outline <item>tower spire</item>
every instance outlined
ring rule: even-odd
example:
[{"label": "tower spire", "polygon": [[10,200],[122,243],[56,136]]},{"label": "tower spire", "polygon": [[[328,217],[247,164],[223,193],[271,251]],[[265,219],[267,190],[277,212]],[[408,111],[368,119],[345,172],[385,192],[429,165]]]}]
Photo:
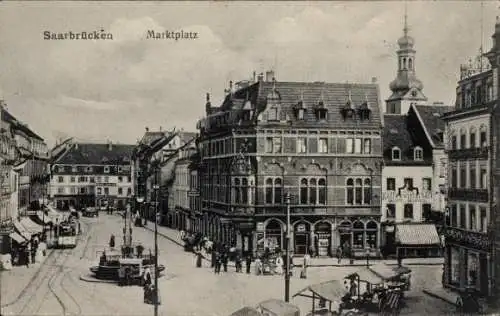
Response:
[{"label": "tower spire", "polygon": [[409,30],[407,20],[407,1],[405,0],[404,5],[404,26],[403,30],[405,38],[407,35],[408,37],[408,32]]}]

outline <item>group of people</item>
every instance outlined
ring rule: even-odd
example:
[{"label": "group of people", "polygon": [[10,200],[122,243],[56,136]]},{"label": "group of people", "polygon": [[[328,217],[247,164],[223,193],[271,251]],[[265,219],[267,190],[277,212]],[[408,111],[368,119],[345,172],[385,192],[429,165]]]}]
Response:
[{"label": "group of people", "polygon": [[28,268],[30,263],[35,263],[40,244],[40,240],[38,236],[33,236],[29,242],[22,246],[13,248],[11,256],[12,256],[12,262],[17,265],[24,265]]}]

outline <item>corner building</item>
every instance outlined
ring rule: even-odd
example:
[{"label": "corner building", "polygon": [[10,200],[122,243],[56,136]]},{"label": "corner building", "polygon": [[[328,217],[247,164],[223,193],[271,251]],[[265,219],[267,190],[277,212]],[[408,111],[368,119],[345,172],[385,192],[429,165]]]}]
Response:
[{"label": "corner building", "polygon": [[214,239],[240,247],[245,251],[262,252],[266,247],[284,249],[286,214],[285,194],[290,193],[291,228],[292,232],[291,249],[294,254],[301,255],[308,251],[321,256],[333,255],[338,245],[350,245],[353,255],[365,256],[369,247],[371,256],[379,255],[379,235],[382,155],[380,99],[378,84],[348,84],[313,82],[276,82],[273,72],[267,72],[265,81],[262,74],[252,82],[240,82],[235,90],[231,85],[221,107],[212,107],[207,94],[206,117],[198,123],[200,156],[199,175],[203,218],[202,231]]},{"label": "corner building", "polygon": [[457,85],[455,110],[443,116],[447,123],[447,139],[446,148],[449,159],[448,178],[449,182],[448,199],[448,213],[445,232],[445,258],[443,280],[444,287],[461,293],[471,291],[498,304],[500,277],[500,259],[498,255],[500,248],[500,222],[498,215],[499,178],[498,137],[500,130],[500,113],[498,105],[498,93],[499,89],[498,76],[500,61],[500,22],[497,20],[493,37],[493,48],[485,55],[488,59],[483,62],[480,55],[476,64],[461,65],[461,77]]}]

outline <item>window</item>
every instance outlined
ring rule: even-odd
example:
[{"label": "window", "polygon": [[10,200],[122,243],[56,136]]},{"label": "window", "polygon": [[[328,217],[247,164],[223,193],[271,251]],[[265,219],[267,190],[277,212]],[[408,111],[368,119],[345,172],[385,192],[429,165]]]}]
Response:
[{"label": "window", "polygon": [[79,183],[86,182],[86,180],[84,176],[80,176],[79,178],[78,176],[78,181]]},{"label": "window", "polygon": [[268,110],[268,120],[274,120],[272,121],[278,120],[278,112],[277,108],[273,107]]},{"label": "window", "polygon": [[303,120],[304,118],[304,109],[300,108],[302,109],[298,109],[298,118],[299,120]]},{"label": "window", "polygon": [[476,134],[475,132],[471,132],[470,135],[470,146],[468,147],[472,148],[476,148]]},{"label": "window", "polygon": [[466,149],[466,137],[465,133],[464,133],[460,135],[460,149]]},{"label": "window", "polygon": [[423,191],[432,191],[432,179],[430,178],[424,178],[422,179]]},{"label": "window", "polygon": [[364,153],[366,154],[370,154],[371,152],[371,139],[364,139]]},{"label": "window", "polygon": [[127,182],[131,182],[131,177],[127,176],[126,179],[127,177]]},{"label": "window", "polygon": [[480,136],[480,144],[481,148],[487,147],[488,146],[487,137],[486,131],[481,131]]},{"label": "window", "polygon": [[89,177],[89,181],[92,183],[95,183],[95,178],[93,177]]},{"label": "window", "polygon": [[456,166],[453,166],[451,169],[451,186],[452,188],[456,188],[458,183],[457,180],[457,170]]},{"label": "window", "polygon": [[354,149],[355,153],[358,154],[362,153],[362,139],[358,138],[357,137],[354,141],[355,148]]},{"label": "window", "polygon": [[123,172],[123,167],[119,166],[118,166],[117,170],[118,168],[118,172],[121,172],[119,173]]},{"label": "window", "polygon": [[469,167],[469,184],[471,189],[475,189],[476,187],[476,166],[475,168],[474,163],[473,161]]},{"label": "window", "polygon": [[468,228],[466,226],[466,207],[463,203],[461,206],[460,204],[460,219],[459,217],[460,224],[460,228],[464,229]]},{"label": "window", "polygon": [[487,209],[484,207],[480,207],[480,231],[483,232],[487,232],[488,223],[487,214]]},{"label": "window", "polygon": [[451,139],[451,148],[452,150],[456,150],[457,148],[457,138],[454,134]]},{"label": "window", "polygon": [[404,178],[404,184],[405,188],[411,188],[415,187],[413,185],[413,178]]},{"label": "window", "polygon": [[123,189],[122,188],[118,188],[118,195],[122,195],[123,193]]},{"label": "window", "polygon": [[327,197],[326,188],[326,179],[322,178],[302,178],[300,181],[300,198],[301,204],[310,204],[315,205],[319,204],[324,205],[326,204],[326,195]]},{"label": "window", "polygon": [[318,147],[318,152],[321,153],[328,153],[328,139],[326,138],[319,138]]},{"label": "window", "polygon": [[76,187],[71,187],[70,191],[71,191],[72,194],[76,194],[77,192]]},{"label": "window", "polygon": [[109,183],[109,176],[105,176],[104,179],[105,183]]},{"label": "window", "polygon": [[64,181],[64,177],[62,176],[58,176],[58,181],[59,183],[63,183]]},{"label": "window", "polygon": [[475,231],[479,230],[478,229],[476,217],[476,206],[471,204],[469,206],[469,229]]},{"label": "window", "polygon": [[450,213],[450,222],[452,227],[458,227],[458,217],[457,206],[458,205],[454,204],[451,206]]},{"label": "window", "polygon": [[274,137],[273,140],[273,152],[276,153],[281,153],[282,151],[282,141],[281,137]]},{"label": "window", "polygon": [[233,184],[234,182],[233,189],[233,193],[234,197],[233,200],[235,204],[248,204],[249,198],[249,188],[248,179],[246,178],[235,178]]},{"label": "window", "polygon": [[326,120],[327,114],[327,113],[326,109],[319,109],[318,112],[318,118],[321,120]]},{"label": "window", "polygon": [[63,187],[59,187],[57,190],[58,194],[63,194],[64,192],[64,188]]},{"label": "window", "polygon": [[440,161],[439,177],[444,178],[446,174],[447,164],[446,158],[441,158]]},{"label": "window", "polygon": [[371,221],[366,224],[366,241],[368,245],[371,249],[373,249],[377,248],[377,244],[378,244],[377,240],[378,226],[376,222],[372,221]]},{"label": "window", "polygon": [[104,173],[109,173],[110,171],[110,170],[109,166],[105,166],[104,169]]},{"label": "window", "polygon": [[249,197],[248,194],[248,179],[246,178],[242,178],[241,185],[242,183],[241,190],[241,196],[242,194],[241,203],[244,204],[248,204]]},{"label": "window", "polygon": [[365,227],[363,223],[359,221],[357,221],[353,223],[353,248],[362,249],[364,249],[364,241]]},{"label": "window", "polygon": [[102,195],[102,188],[100,187],[97,188],[97,193],[98,195]]},{"label": "window", "polygon": [[70,182],[73,183],[75,182],[75,177],[73,176],[70,177]]},{"label": "window", "polygon": [[72,167],[72,172],[76,173],[77,171],[77,167],[75,166]]},{"label": "window", "polygon": [[118,182],[123,182],[123,177],[122,176],[118,176]]},{"label": "window", "polygon": [[396,212],[396,205],[394,204],[387,204],[386,207],[386,217],[391,219],[395,218]]},{"label": "window", "polygon": [[104,188],[104,193],[105,195],[109,195],[109,188],[105,187],[107,188]]},{"label": "window", "polygon": [[462,188],[466,188],[466,166],[463,162],[460,166],[459,173],[460,187]]},{"label": "window", "polygon": [[401,160],[401,152],[399,148],[398,147],[394,147],[392,150],[392,160]]},{"label": "window", "polygon": [[266,153],[272,153],[273,151],[273,138],[271,137],[267,137],[266,139],[266,143],[265,147]]},{"label": "window", "polygon": [[299,153],[306,153],[307,151],[307,138],[303,137],[299,137],[298,139],[297,137],[297,148]]},{"label": "window", "polygon": [[387,178],[386,181],[386,190],[391,191],[395,191],[396,187],[396,183],[395,178]]},{"label": "window", "polygon": [[414,160],[419,161],[423,160],[423,149],[419,147],[415,147],[417,148],[414,148]]},{"label": "window", "polygon": [[92,167],[88,166],[86,169],[86,171],[90,173],[91,171],[92,173]]},{"label": "window", "polygon": [[80,194],[85,194],[86,192],[86,188],[85,187],[81,187],[80,190]]},{"label": "window", "polygon": [[481,189],[487,189],[488,183],[488,176],[487,171],[485,167],[481,167],[480,175],[481,179],[480,178],[481,184]]},{"label": "window", "polygon": [[407,219],[413,219],[413,204],[404,204],[404,218]]},{"label": "window", "polygon": [[127,188],[127,196],[130,196],[132,192],[131,188]]},{"label": "window", "polygon": [[346,200],[347,204],[352,205],[356,205],[371,204],[371,182],[369,178],[364,179],[360,178],[352,179],[354,178],[348,178],[346,182]]},{"label": "window", "polygon": [[426,204],[422,204],[422,216],[424,220],[425,221],[426,221],[430,220],[431,216],[431,212],[432,206],[431,204],[424,203]]},{"label": "window", "polygon": [[353,153],[354,151],[354,139],[350,138],[347,138],[346,141],[346,153]]}]

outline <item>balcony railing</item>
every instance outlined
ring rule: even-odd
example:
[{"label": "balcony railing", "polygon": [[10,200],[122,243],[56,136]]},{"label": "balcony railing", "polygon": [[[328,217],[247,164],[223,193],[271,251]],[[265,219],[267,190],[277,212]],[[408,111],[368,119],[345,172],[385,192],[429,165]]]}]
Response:
[{"label": "balcony railing", "polygon": [[452,242],[460,244],[465,246],[469,246],[473,248],[486,251],[490,251],[492,244],[488,237],[489,236],[485,233],[473,231],[469,231],[462,229],[454,227],[445,227],[443,231],[445,238],[445,243]]},{"label": "balcony railing", "polygon": [[472,189],[454,188],[450,188],[448,192],[448,197],[451,199],[468,201],[483,202],[487,202],[489,201],[489,197],[488,190],[486,189]]},{"label": "balcony railing", "polygon": [[459,149],[457,149],[448,151],[449,159],[456,160],[461,160],[482,159],[487,159],[489,155],[489,147],[483,147],[479,148]]}]

